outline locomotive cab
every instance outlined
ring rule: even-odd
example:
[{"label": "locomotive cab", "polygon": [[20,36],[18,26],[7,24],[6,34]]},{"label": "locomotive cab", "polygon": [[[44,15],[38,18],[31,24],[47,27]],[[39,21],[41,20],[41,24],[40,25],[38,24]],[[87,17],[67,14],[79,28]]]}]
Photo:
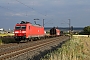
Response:
[{"label": "locomotive cab", "polygon": [[20,22],[22,23],[17,23],[14,30],[14,36],[15,40],[20,40],[18,41],[22,40],[25,40],[26,39],[26,35],[27,25],[27,21],[26,23],[23,21]]},{"label": "locomotive cab", "polygon": [[15,36],[15,40],[20,40],[21,39],[25,40],[26,36],[26,25],[16,25],[15,28],[14,32]]}]

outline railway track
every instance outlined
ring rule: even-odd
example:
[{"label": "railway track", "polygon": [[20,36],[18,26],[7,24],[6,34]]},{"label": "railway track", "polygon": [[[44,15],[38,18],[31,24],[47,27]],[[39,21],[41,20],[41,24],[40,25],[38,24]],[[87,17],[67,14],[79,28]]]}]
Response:
[{"label": "railway track", "polygon": [[43,40],[45,39],[42,40],[34,41],[26,43],[22,43],[18,44],[14,43],[16,44],[12,44],[1,46],[0,47],[0,60],[8,60],[12,58],[14,58],[21,55],[27,53],[25,52],[31,51],[32,52],[33,51],[41,48],[47,46],[60,42],[64,41],[70,38],[65,36],[61,36],[59,37],[51,38],[47,39]]}]

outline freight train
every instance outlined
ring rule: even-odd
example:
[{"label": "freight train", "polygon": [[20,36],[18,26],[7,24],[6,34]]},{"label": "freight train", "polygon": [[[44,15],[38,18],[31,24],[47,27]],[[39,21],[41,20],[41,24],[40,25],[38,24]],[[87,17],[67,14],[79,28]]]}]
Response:
[{"label": "freight train", "polygon": [[34,25],[29,22],[21,21],[21,23],[17,23],[15,26],[14,33],[14,37],[16,41],[26,40],[30,40],[38,38],[36,39],[45,38],[48,36],[51,37],[52,36],[60,36],[60,30],[56,28],[55,27],[50,29],[50,34],[48,35],[46,33],[43,26],[39,25]]}]

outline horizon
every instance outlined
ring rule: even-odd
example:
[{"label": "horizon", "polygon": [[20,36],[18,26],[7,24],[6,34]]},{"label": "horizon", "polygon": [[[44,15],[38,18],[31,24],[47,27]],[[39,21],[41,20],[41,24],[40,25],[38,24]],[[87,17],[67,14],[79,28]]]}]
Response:
[{"label": "horizon", "polygon": [[[83,29],[85,27],[73,27],[73,29]],[[60,29],[69,29],[69,27],[57,27]],[[44,29],[49,29],[54,27],[44,27]],[[15,29],[10,29],[9,27],[8,29],[2,28],[5,30],[13,30]],[[2,29],[1,27],[0,29]]]}]

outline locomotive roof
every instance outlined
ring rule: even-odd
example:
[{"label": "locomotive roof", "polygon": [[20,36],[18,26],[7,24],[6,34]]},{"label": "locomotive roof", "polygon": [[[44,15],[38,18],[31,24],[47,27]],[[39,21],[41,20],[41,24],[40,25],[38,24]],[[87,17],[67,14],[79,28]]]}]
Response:
[{"label": "locomotive roof", "polygon": [[42,27],[44,27],[38,24],[33,25],[32,23],[33,26]]},{"label": "locomotive roof", "polygon": [[20,24],[24,25],[29,24],[33,26],[42,27],[44,27],[39,24],[35,24],[35,25],[31,23],[26,21],[25,23],[25,21],[21,21],[21,23],[17,23],[19,26],[19,24],[22,25]]}]

